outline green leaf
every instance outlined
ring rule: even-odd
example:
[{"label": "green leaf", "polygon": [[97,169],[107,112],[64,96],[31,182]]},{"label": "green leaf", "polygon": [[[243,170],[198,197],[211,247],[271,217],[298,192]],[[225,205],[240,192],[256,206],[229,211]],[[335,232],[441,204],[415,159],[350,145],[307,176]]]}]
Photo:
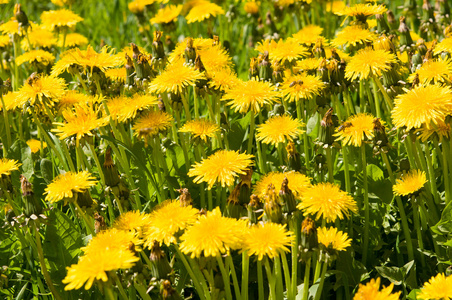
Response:
[{"label": "green leaf", "polygon": [[49,160],[45,158],[43,158],[40,162],[40,169],[42,178],[49,184],[53,179],[53,163]]},{"label": "green leaf", "polygon": [[55,285],[59,285],[61,289],[61,281],[66,275],[66,267],[77,262],[78,258],[77,257],[80,253],[80,248],[84,246],[81,235],[70,218],[60,211],[56,209],[55,210],[51,210],[43,244],[44,253],[49,263],[49,270]]},{"label": "green leaf", "polygon": [[8,153],[8,158],[18,160],[22,164],[20,168],[23,175],[29,180],[34,173],[34,168],[31,149],[24,141],[20,140],[16,140],[11,147]]},{"label": "green leaf", "polygon": [[417,296],[420,292],[420,289],[415,289],[411,291],[407,297],[408,300],[417,300]]},{"label": "green leaf", "polygon": [[378,266],[376,267],[375,267],[378,272],[382,277],[386,278],[396,285],[401,285],[403,282],[403,278],[404,278],[403,274],[400,269],[401,268],[393,267],[382,266]]},{"label": "green leaf", "polygon": [[311,116],[307,122],[306,127],[306,132],[309,136],[313,138],[317,138],[318,134],[318,128],[319,118],[319,114],[316,112],[315,114]]},{"label": "green leaf", "polygon": [[436,225],[431,228],[433,232],[434,232],[441,235],[448,234],[452,233],[452,202],[449,202],[449,203],[444,209],[441,215],[441,219],[440,220]]}]

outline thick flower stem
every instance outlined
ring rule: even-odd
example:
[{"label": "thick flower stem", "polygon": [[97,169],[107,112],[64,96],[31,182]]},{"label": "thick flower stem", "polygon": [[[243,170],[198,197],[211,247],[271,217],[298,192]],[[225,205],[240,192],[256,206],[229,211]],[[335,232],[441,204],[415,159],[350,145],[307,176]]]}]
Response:
[{"label": "thick flower stem", "polygon": [[236,299],[242,299],[241,292],[238,282],[237,276],[232,258],[229,254],[226,258],[227,267],[231,274],[233,281],[235,296]]},{"label": "thick flower stem", "polygon": [[376,117],[381,119],[381,115],[380,98],[378,92],[376,82],[375,84],[375,80],[373,80],[372,85],[374,97],[374,100],[376,112]]},{"label": "thick flower stem", "polygon": [[424,249],[422,233],[419,215],[420,215],[418,204],[414,203],[416,202],[414,195],[411,200],[412,202],[414,225],[415,228],[418,241],[418,245],[420,250],[421,260],[422,269],[425,270],[426,264],[424,254],[422,253]]},{"label": "thick flower stem", "polygon": [[105,177],[103,173],[102,167],[99,160],[96,150],[94,147],[95,146],[91,143],[88,143],[90,149],[97,168],[98,169],[98,173],[100,177],[102,185],[106,185],[105,181]]},{"label": "thick flower stem", "polygon": [[[436,178],[434,172],[432,160],[432,154],[429,147],[428,142],[424,143],[425,154],[425,158],[427,165],[428,174],[431,188],[431,191],[434,197],[436,205],[437,203],[438,205],[440,201],[439,198],[436,183]],[[419,147],[420,150],[420,145],[417,141],[417,144]]]},{"label": "thick flower stem", "polygon": [[249,272],[249,257],[247,251],[245,250],[242,254],[242,271],[241,290],[242,300],[248,300],[248,292]]},{"label": "thick flower stem", "polygon": [[94,237],[95,233],[93,225],[77,202],[77,199],[74,201],[73,202],[79,213],[82,217],[85,222],[86,226],[93,237]]},{"label": "thick flower stem", "polygon": [[[221,274],[223,279],[225,292],[226,296],[226,299],[230,299],[232,300],[232,295],[230,285],[230,280],[228,272],[226,272],[226,269],[224,265],[222,257],[218,255],[216,258],[218,265],[220,269]],[[239,299],[241,298],[236,298]]]},{"label": "thick flower stem", "polygon": [[367,167],[365,148],[365,143],[361,147],[361,151],[362,165],[364,192],[363,190],[364,204],[364,211],[365,215],[363,247],[363,254],[362,263],[366,266],[368,252],[369,240],[370,215],[370,211],[368,193]]},{"label": "thick flower stem", "polygon": [[0,90],[0,95],[4,120],[4,124],[6,128],[6,137],[7,135],[6,142],[7,140],[6,144],[3,140],[4,148],[3,146],[4,157],[8,156],[7,155],[7,152],[12,144],[10,127],[9,122],[9,116],[4,101],[2,92]]},{"label": "thick flower stem", "polygon": [[382,93],[388,107],[391,111],[393,108],[393,101],[389,95],[387,94],[386,90],[383,85],[381,81],[378,76],[374,75],[373,74],[373,79],[375,83],[378,87],[379,88],[381,93]]},{"label": "thick flower stem", "polygon": [[443,150],[442,152],[443,156],[443,164],[444,180],[448,182],[449,192],[447,197],[447,192],[446,195],[446,205],[451,201],[452,187],[452,174],[450,174],[452,171],[452,159],[450,159],[451,155],[450,150],[450,140],[445,138],[444,138],[442,142]]},{"label": "thick flower stem", "polygon": [[290,300],[295,300],[295,296],[292,291],[291,286],[292,281],[290,275],[290,271],[285,252],[281,252],[281,259],[283,267],[284,276],[285,284],[287,292],[287,299]]},{"label": "thick flower stem", "polygon": [[345,177],[345,183],[346,191],[347,193],[351,193],[351,184],[349,168],[348,155],[348,148],[344,147],[343,146],[342,151],[343,158]]},{"label": "thick flower stem", "polygon": [[328,176],[328,180],[330,183],[334,183],[334,172],[332,152],[332,147],[329,147],[329,146],[325,149],[327,158]]},{"label": "thick flower stem", "polygon": [[182,93],[181,94],[181,99],[184,107],[186,120],[189,121],[191,120],[191,116],[190,109],[188,101],[186,94]]},{"label": "thick flower stem", "polygon": [[175,245],[175,249],[178,255],[190,276],[197,291],[199,296],[201,300],[206,300],[207,295],[209,295],[209,292],[206,284],[204,280],[203,285],[202,286],[199,280],[204,277],[201,274],[201,277],[195,275],[194,270],[193,270],[184,254],[181,252],[178,245]]},{"label": "thick flower stem", "polygon": [[279,299],[276,297],[276,281],[273,275],[273,274],[269,261],[268,257],[265,257],[264,260],[264,264],[267,276],[267,278],[269,285],[269,298],[267,298],[271,300],[275,300]]},{"label": "thick flower stem", "polygon": [[255,123],[255,114],[253,110],[251,110],[250,113],[250,127],[248,137],[248,143],[247,152],[248,154],[252,154],[252,150],[254,137]]},{"label": "thick flower stem", "polygon": [[[185,162],[185,166],[187,173],[190,166],[191,162],[189,159],[189,158],[185,141],[185,137],[183,133],[180,133],[180,138],[179,136],[180,141],[180,145],[183,151],[184,158]],[[179,126],[181,126],[180,115],[179,111],[177,110],[176,109],[174,116],[175,114],[176,121]]]},{"label": "thick flower stem", "polygon": [[279,256],[277,256],[273,258],[274,264],[274,269],[273,271],[275,283],[275,293],[276,299],[282,299],[283,297],[283,277],[282,270],[281,261]]},{"label": "thick flower stem", "polygon": [[110,283],[105,283],[107,284],[103,284],[104,294],[107,300],[116,300],[116,296],[115,296],[111,287]]},{"label": "thick flower stem", "polygon": [[141,297],[144,300],[152,300],[150,296],[147,294],[146,289],[144,285],[145,284],[142,284],[134,283],[134,286],[138,293]]},{"label": "thick flower stem", "polygon": [[322,272],[320,277],[320,281],[319,286],[316,293],[315,300],[319,300],[321,296],[325,279],[325,276],[327,269],[328,264],[325,262],[324,264],[323,262]]},{"label": "thick flower stem", "polygon": [[257,262],[257,269],[258,287],[258,299],[260,300],[264,300],[264,288],[263,275],[262,266],[262,262],[263,261],[259,260]]},{"label": "thick flower stem", "polygon": [[305,272],[303,286],[303,291],[302,300],[308,300],[309,288],[310,271],[311,267],[311,258],[307,258],[309,259],[306,261],[305,269]]},{"label": "thick flower stem", "polygon": [[[310,170],[309,167],[309,162],[310,158],[309,155],[308,138],[307,133],[305,130],[301,137],[303,140],[304,151],[305,157],[305,162],[306,172],[309,177]],[[300,100],[296,102],[297,110],[297,115],[298,119],[302,120],[304,124],[307,124],[307,115],[305,109],[305,105],[304,100]]]},{"label": "thick flower stem", "polygon": [[113,278],[117,286],[120,293],[121,297],[123,300],[127,300],[129,299],[126,294],[124,290],[123,286],[115,271],[110,271],[109,274],[111,278]]},{"label": "thick flower stem", "polygon": [[35,222],[33,220],[32,224],[34,231],[35,239],[37,248],[38,256],[40,263],[42,272],[47,285],[52,293],[52,294],[56,300],[60,300],[62,299],[55,287],[48,272],[46,264],[42,247],[40,235]]},{"label": "thick flower stem", "polygon": [[296,213],[292,215],[292,216],[290,224],[291,230],[294,234],[294,240],[291,247],[292,263],[291,287],[293,297],[294,296],[296,296],[297,292],[297,287],[298,265],[298,256],[299,234],[298,225],[299,223],[298,214]]}]

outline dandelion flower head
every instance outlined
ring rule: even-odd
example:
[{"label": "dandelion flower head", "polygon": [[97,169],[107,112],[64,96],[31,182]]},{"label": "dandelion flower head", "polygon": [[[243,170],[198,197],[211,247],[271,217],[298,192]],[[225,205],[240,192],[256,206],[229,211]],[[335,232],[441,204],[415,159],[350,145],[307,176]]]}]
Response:
[{"label": "dandelion flower head", "polygon": [[358,79],[366,79],[373,76],[380,76],[382,72],[389,71],[391,68],[391,64],[396,62],[396,56],[388,51],[382,50],[374,50],[370,48],[360,50],[356,55],[352,56],[346,67],[346,77],[352,80]]},{"label": "dandelion flower head", "polygon": [[340,231],[333,227],[328,228],[322,227],[317,230],[318,236],[318,242],[322,244],[327,248],[330,248],[337,251],[345,251],[347,247],[351,246],[351,239],[348,238],[348,234],[344,232]]},{"label": "dandelion flower head", "polygon": [[352,145],[356,147],[360,147],[362,145],[363,141],[372,139],[374,135],[373,130],[374,125],[373,124],[374,117],[372,115],[365,113],[360,113],[349,117],[345,123],[337,129],[338,132],[334,135],[338,137],[338,140],[342,140],[342,145]]},{"label": "dandelion flower head", "polygon": [[402,178],[397,180],[396,184],[393,187],[394,194],[400,196],[405,196],[414,194],[418,191],[424,186],[427,181],[426,174],[424,171],[416,170],[412,170],[408,173],[402,176]]},{"label": "dandelion flower head", "polygon": [[150,20],[151,24],[166,24],[175,21],[182,11],[183,5],[168,5],[163,8],[159,9],[156,15]]},{"label": "dandelion flower head", "polygon": [[60,9],[58,10],[44,11],[41,15],[41,21],[44,28],[53,31],[61,29],[65,27],[69,28],[73,28],[78,22],[83,21],[83,18],[71,11],[67,9]]},{"label": "dandelion flower head", "polygon": [[444,273],[440,273],[435,276],[432,276],[429,281],[424,283],[424,285],[419,294],[417,294],[417,298],[426,300],[433,299],[437,300],[446,299],[452,299],[452,277],[447,275],[446,277]]},{"label": "dandelion flower head", "polygon": [[291,251],[287,248],[291,245],[293,233],[287,230],[285,225],[269,222],[265,223],[259,222],[258,224],[253,226],[245,233],[244,240],[243,251],[247,251],[248,256],[257,255],[258,260],[262,260],[265,256],[272,258],[279,256],[282,251],[287,252]]},{"label": "dandelion flower head", "polygon": [[145,138],[149,136],[153,136],[159,133],[164,131],[171,126],[173,120],[172,116],[165,112],[155,111],[150,111],[136,120],[133,128],[135,136],[137,136],[141,138]]},{"label": "dandelion flower head", "polygon": [[309,99],[321,92],[325,86],[319,77],[312,75],[308,75],[305,73],[300,73],[289,77],[284,80],[281,86],[282,95],[287,101],[291,102]]},{"label": "dandelion flower head", "polygon": [[202,22],[202,21],[211,17],[215,17],[218,15],[222,15],[225,13],[223,9],[219,6],[214,3],[212,3],[208,1],[197,1],[194,7],[192,7],[188,14],[185,17],[187,21],[188,24],[196,22]]},{"label": "dandelion flower head", "polygon": [[294,119],[288,115],[283,115],[281,116],[276,116],[269,118],[264,124],[257,126],[257,132],[256,139],[264,143],[269,144],[276,145],[280,143],[285,143],[291,141],[305,131],[299,128],[305,125],[298,119]]},{"label": "dandelion flower head", "polygon": [[196,137],[200,137],[203,141],[207,142],[207,138],[210,137],[210,138],[214,137],[216,133],[220,132],[220,127],[215,123],[204,119],[200,119],[198,120],[194,120],[186,122],[183,127],[179,129],[179,132],[187,132],[192,134]]},{"label": "dandelion flower head", "polygon": [[400,300],[400,292],[392,293],[393,288],[394,284],[392,283],[387,287],[383,287],[380,291],[380,278],[375,279],[371,279],[366,285],[360,284],[359,288],[353,299],[354,300]]},{"label": "dandelion flower head", "polygon": [[267,174],[259,179],[255,184],[253,193],[257,195],[263,200],[266,194],[268,186],[271,184],[278,189],[282,186],[283,181],[286,177],[288,180],[288,187],[294,194],[299,199],[303,194],[311,185],[310,179],[306,175],[293,171],[288,172],[272,172]]},{"label": "dandelion flower head", "polygon": [[4,175],[11,175],[11,172],[17,170],[21,165],[18,161],[10,159],[5,158],[1,158],[0,161],[0,177]]},{"label": "dandelion flower head", "polygon": [[52,202],[57,202],[62,200],[66,198],[70,199],[74,197],[74,193],[82,193],[90,187],[96,185],[97,182],[93,176],[87,171],[82,171],[80,172],[69,172],[62,174],[58,175],[47,187],[44,194],[46,194],[45,200]]}]

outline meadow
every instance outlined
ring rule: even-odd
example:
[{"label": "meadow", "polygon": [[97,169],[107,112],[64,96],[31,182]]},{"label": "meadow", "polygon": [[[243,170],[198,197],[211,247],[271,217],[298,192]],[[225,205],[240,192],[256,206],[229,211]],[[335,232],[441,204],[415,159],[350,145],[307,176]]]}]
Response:
[{"label": "meadow", "polygon": [[236,0],[88,0],[0,0],[0,299],[202,299],[317,300],[324,299],[369,300],[388,299],[452,299],[452,155],[451,148],[452,98],[452,22],[448,0],[363,1],[351,0],[274,0],[270,1]]}]

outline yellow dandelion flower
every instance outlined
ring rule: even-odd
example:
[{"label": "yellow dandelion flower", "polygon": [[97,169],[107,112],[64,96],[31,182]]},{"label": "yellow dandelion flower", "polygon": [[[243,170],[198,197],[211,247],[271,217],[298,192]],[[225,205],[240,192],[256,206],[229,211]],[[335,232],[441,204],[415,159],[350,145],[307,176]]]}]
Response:
[{"label": "yellow dandelion flower", "polygon": [[209,191],[215,183],[221,183],[221,187],[230,186],[234,183],[234,178],[241,174],[244,175],[248,169],[252,166],[253,162],[252,161],[253,155],[243,154],[234,151],[220,150],[209,156],[207,159],[203,159],[200,163],[198,161],[189,171],[187,176],[194,177],[195,175],[194,183],[207,182]]},{"label": "yellow dandelion flower", "polygon": [[167,5],[167,6],[163,8],[158,10],[157,14],[150,20],[151,24],[165,24],[170,23],[175,21],[182,11],[183,5]]},{"label": "yellow dandelion flower", "polygon": [[181,206],[179,201],[173,200],[167,200],[161,204],[151,213],[145,233],[145,246],[150,248],[155,240],[162,244],[170,245],[177,242],[178,234],[188,226],[194,224],[198,218],[198,210],[189,205],[190,206]]},{"label": "yellow dandelion flower", "polygon": [[180,245],[181,251],[185,254],[191,254],[191,258],[199,257],[203,254],[206,257],[215,257],[224,254],[229,254],[231,249],[238,249],[242,246],[243,240],[243,234],[246,230],[247,226],[245,220],[239,220],[223,217],[219,208],[217,207],[212,211],[208,211],[206,215],[201,215],[194,225],[188,227],[184,233],[180,238],[182,241]]},{"label": "yellow dandelion flower", "polygon": [[78,146],[79,140],[85,136],[85,135],[92,136],[92,131],[101,127],[105,126],[109,121],[105,118],[99,118],[99,111],[88,105],[77,105],[71,109],[67,109],[62,112],[62,115],[65,120],[65,123],[54,122],[54,125],[58,125],[56,129],[52,129],[52,132],[56,132],[60,139],[65,139],[75,135],[77,144]]},{"label": "yellow dandelion flower", "polygon": [[197,51],[197,55],[201,58],[201,60],[209,75],[212,72],[230,67],[232,59],[224,48],[219,45],[214,46],[204,49],[199,50],[201,51]]},{"label": "yellow dandelion flower", "polygon": [[58,100],[58,106],[60,110],[63,110],[67,108],[70,108],[76,105],[79,105],[88,104],[91,100],[92,102],[92,98],[85,94],[79,92],[75,90],[67,90]]},{"label": "yellow dandelion flower", "polygon": [[52,32],[46,29],[42,28],[42,26],[33,26],[26,39],[21,40],[21,45],[22,49],[26,51],[31,50],[34,48],[45,48],[49,49],[57,43],[57,40]]},{"label": "yellow dandelion flower", "polygon": [[278,102],[279,93],[271,83],[253,79],[248,81],[240,81],[237,85],[226,91],[221,100],[228,101],[228,105],[232,107],[236,112],[247,113],[250,109],[257,114],[264,105],[271,104]]},{"label": "yellow dandelion flower", "polygon": [[131,12],[135,14],[139,14],[143,12],[146,6],[149,5],[150,5],[157,1],[155,0],[134,0],[128,4],[128,7]]},{"label": "yellow dandelion flower", "polygon": [[417,298],[427,300],[433,300],[452,299],[452,277],[447,275],[446,277],[444,273],[440,273],[435,276],[432,276],[429,281],[424,283],[424,285],[419,294],[417,294]]},{"label": "yellow dandelion flower", "polygon": [[259,179],[259,181],[255,184],[253,193],[257,195],[263,200],[267,192],[267,187],[271,184],[277,189],[281,188],[284,178],[288,178],[288,187],[294,194],[299,199],[303,194],[311,185],[309,178],[303,174],[293,171],[284,173],[280,172],[272,172],[267,174]]},{"label": "yellow dandelion flower", "polygon": [[378,24],[376,19],[369,19],[371,20],[367,20],[366,22],[368,26],[368,28],[372,28],[377,27]]},{"label": "yellow dandelion flower", "polygon": [[254,15],[259,13],[259,8],[260,2],[252,1],[246,1],[244,5],[244,11],[248,14]]},{"label": "yellow dandelion flower", "polygon": [[451,131],[451,127],[449,123],[446,123],[444,119],[443,121],[438,121],[437,125],[431,126],[427,126],[423,125],[420,129],[416,129],[415,133],[420,133],[419,137],[423,143],[424,142],[428,140],[432,135],[434,135],[438,138],[441,143],[443,139],[444,138],[448,139],[450,136]]},{"label": "yellow dandelion flower", "polygon": [[437,85],[433,85],[423,86],[421,85],[409,90],[405,89],[406,93],[404,94],[398,95],[394,101],[394,107],[392,111],[392,118],[395,126],[399,128],[405,126],[407,130],[414,128],[419,128],[423,125],[430,126],[433,124],[437,124],[446,118],[446,116],[452,113],[452,91],[449,87]]},{"label": "yellow dandelion flower", "polygon": [[107,272],[119,269],[129,269],[140,259],[129,248],[130,244],[134,242],[134,235],[125,231],[115,229],[111,229],[101,232],[92,239],[87,247],[83,248],[85,255],[81,256],[77,264],[74,264],[67,268],[68,272],[62,282],[66,285],[65,290],[80,289],[84,284],[86,290],[90,289],[95,280],[108,281],[108,277]]},{"label": "yellow dandelion flower", "polygon": [[26,52],[16,58],[16,65],[20,65],[26,62],[31,63],[29,64],[35,63],[39,63],[43,65],[53,64],[55,57],[52,53],[42,50],[32,50],[27,52]]},{"label": "yellow dandelion flower", "polygon": [[273,62],[277,61],[283,64],[287,62],[291,62],[299,59],[302,57],[307,55],[307,49],[303,46],[297,41],[292,39],[293,40],[286,40],[280,39],[278,42],[270,41],[270,45],[267,47],[267,41],[262,42],[266,44],[257,44],[256,50],[261,51],[259,50],[269,51],[269,57]]},{"label": "yellow dandelion flower", "polygon": [[89,255],[94,252],[102,252],[116,249],[121,250],[128,250],[131,244],[138,245],[142,243],[137,236],[135,230],[124,230],[116,228],[110,228],[100,232],[90,240],[87,246],[81,248],[85,255]]},{"label": "yellow dandelion flower", "polygon": [[211,17],[215,17],[218,15],[222,15],[225,13],[223,9],[219,6],[214,3],[208,2],[210,1],[198,1],[194,7],[192,7],[188,14],[184,17],[186,18],[188,24],[196,22],[202,22],[202,21]]},{"label": "yellow dandelion flower", "polygon": [[355,5],[350,7],[350,6],[345,7],[344,9],[335,13],[336,15],[343,16],[352,16],[357,18],[360,19],[364,17],[367,17],[385,13],[387,9],[384,5],[370,4],[355,4]]},{"label": "yellow dandelion flower", "polygon": [[317,25],[315,25],[311,24],[304,27],[296,33],[292,35],[292,39],[300,44],[306,45],[310,46],[308,45],[314,44],[320,39],[322,40],[322,44],[326,44],[326,39],[320,35],[323,33],[323,28]]},{"label": "yellow dandelion flower", "polygon": [[38,152],[41,148],[41,146],[43,150],[44,149],[47,147],[47,144],[38,140],[34,139],[31,139],[26,142],[27,144],[30,148],[32,153],[34,153]]},{"label": "yellow dandelion flower", "polygon": [[52,3],[56,5],[61,7],[67,5],[71,5],[76,1],[74,0],[51,0]]},{"label": "yellow dandelion flower", "polygon": [[121,111],[118,116],[118,120],[121,122],[124,122],[135,117],[139,111],[142,111],[147,109],[158,104],[158,100],[155,96],[147,94],[143,94],[135,93],[132,98],[127,98],[128,100],[126,104],[122,107]]},{"label": "yellow dandelion flower", "polygon": [[112,227],[118,230],[129,232],[136,233],[137,237],[142,238],[144,233],[148,228],[150,223],[150,214],[142,213],[139,211],[128,211],[120,216],[118,219],[116,219]]},{"label": "yellow dandelion flower", "polygon": [[337,47],[346,46],[347,48],[350,44],[355,47],[359,44],[363,45],[367,42],[371,42],[376,39],[376,35],[372,32],[357,25],[351,25],[353,26],[348,26],[343,29],[339,32],[337,34],[335,39],[333,39],[332,44]]},{"label": "yellow dandelion flower", "polygon": [[258,42],[255,48],[255,50],[259,52],[260,53],[265,53],[266,51],[270,53],[272,51],[276,48],[277,44],[278,43],[274,40],[272,39],[265,39],[264,41]]},{"label": "yellow dandelion flower", "polygon": [[32,80],[27,80],[25,84],[19,89],[19,93],[18,97],[24,102],[29,101],[32,106],[37,100],[40,104],[45,100],[43,99],[51,100],[50,104],[53,105],[53,101],[55,101],[61,97],[65,92],[66,85],[64,79],[51,76],[39,76]]},{"label": "yellow dandelion flower", "polygon": [[[5,95],[3,95],[3,102],[4,100],[6,110],[14,110],[18,108],[22,108],[24,104],[28,101],[27,98],[19,97],[20,93],[18,91],[16,92],[9,92]],[[0,108],[3,109],[3,105],[0,101]]]},{"label": "yellow dandelion flower", "polygon": [[193,67],[182,63],[173,63],[168,65],[164,71],[159,75],[150,83],[149,88],[150,92],[155,94],[172,92],[173,93],[182,94],[185,89],[189,86],[195,86],[197,81],[206,79],[205,75],[197,70]]},{"label": "yellow dandelion flower", "polygon": [[[22,28],[19,26],[19,23],[13,16],[10,20],[2,24],[0,24],[0,32],[3,32],[3,34],[15,35],[24,36],[26,33],[26,31]],[[31,26],[32,27],[37,26],[32,22],[30,22]]]},{"label": "yellow dandelion flower", "polygon": [[[78,33],[68,33],[66,36],[66,40],[64,41],[66,49],[67,48],[80,47],[84,46],[88,44],[88,39],[84,36]],[[61,47],[63,46],[63,39],[60,39],[58,42],[58,46]]]},{"label": "yellow dandelion flower", "polygon": [[[126,53],[129,57],[133,58],[133,50],[131,46],[126,46],[118,53],[118,57],[119,55],[123,60],[123,64],[125,64],[127,62],[125,58]],[[145,56],[149,57],[152,55],[146,51],[143,47],[137,46],[140,52]]]},{"label": "yellow dandelion flower", "polygon": [[[118,120],[121,115],[122,117],[122,111],[125,106],[126,106],[129,99],[128,97],[124,96],[121,95],[107,100],[106,105],[108,109],[109,113],[109,117],[114,120]],[[105,113],[106,115],[106,110]]]},{"label": "yellow dandelion flower", "polygon": [[344,1],[340,0],[331,2],[326,5],[326,9],[327,11],[331,11],[335,14],[342,11],[346,8],[346,4]]},{"label": "yellow dandelion flower", "polygon": [[434,49],[434,55],[437,55],[441,53],[441,52],[445,52],[452,53],[452,37],[447,37],[449,38],[446,38],[436,45]]},{"label": "yellow dandelion flower", "polygon": [[0,35],[0,48],[4,48],[12,44],[10,37],[7,35]]},{"label": "yellow dandelion flower", "polygon": [[319,77],[312,75],[308,75],[304,73],[296,74],[289,77],[285,78],[281,86],[281,92],[285,100],[291,102],[303,100],[312,98],[315,95],[319,95],[319,94],[325,86]]},{"label": "yellow dandelion flower", "polygon": [[123,83],[126,81],[127,77],[127,72],[125,68],[124,67],[122,68],[118,68],[110,69],[105,71],[105,76],[113,81],[121,83]]},{"label": "yellow dandelion flower", "polygon": [[422,66],[409,76],[408,81],[412,83],[414,79],[417,75],[419,77],[419,81],[421,84],[440,83],[446,83],[450,81],[450,77],[452,73],[452,61],[449,59],[440,59],[434,60],[430,60],[424,63]]},{"label": "yellow dandelion flower", "polygon": [[[322,59],[312,58],[308,58],[301,60],[297,61],[297,62],[293,69],[295,74],[305,71],[313,71],[318,69],[321,61],[322,61]],[[290,77],[290,74],[289,76],[286,77]]]},{"label": "yellow dandelion flower", "polygon": [[[169,60],[172,64],[173,63],[180,60],[184,60],[185,54],[185,50],[187,46],[187,43],[189,38],[188,38],[183,41],[178,43],[175,48],[169,56]],[[194,38],[196,39],[192,39],[193,44],[193,48],[194,48],[197,54],[203,54],[202,52],[211,48],[214,47],[214,41],[213,39],[203,38]]]},{"label": "yellow dandelion flower", "polygon": [[347,247],[351,246],[351,239],[348,238],[348,234],[344,232],[336,230],[338,228],[330,227],[331,228],[320,227],[317,232],[318,236],[318,242],[322,244],[326,247],[338,251],[345,251]]},{"label": "yellow dandelion flower", "polygon": [[294,119],[288,115],[283,115],[281,116],[276,116],[272,117],[262,124],[257,127],[257,132],[256,139],[264,143],[269,144],[276,145],[280,143],[285,143],[291,141],[305,131],[298,128],[305,125],[298,119]]},{"label": "yellow dandelion flower", "polygon": [[144,138],[148,136],[152,136],[164,131],[171,126],[173,120],[172,116],[165,112],[155,111],[150,111],[145,115],[136,120],[135,125],[132,127],[135,133],[134,135],[139,137]]},{"label": "yellow dandelion flower", "polygon": [[47,187],[44,194],[46,194],[45,200],[54,203],[62,200],[66,198],[70,199],[74,197],[74,193],[81,193],[85,191],[90,187],[96,185],[97,182],[93,176],[87,171],[83,171],[75,173],[73,172],[69,172],[62,174],[58,175]]},{"label": "yellow dandelion flower", "polygon": [[366,79],[372,76],[380,76],[382,71],[387,71],[391,69],[391,64],[396,62],[396,56],[388,51],[382,50],[374,50],[370,48],[360,50],[360,51],[351,58],[346,67],[346,77],[352,80],[354,80],[358,78],[362,79]]},{"label": "yellow dandelion flower", "polygon": [[315,215],[316,220],[322,218],[329,222],[334,222],[338,218],[342,220],[350,215],[350,212],[358,213],[358,209],[355,199],[347,193],[340,190],[339,186],[329,183],[319,183],[309,188],[303,193],[301,201],[298,205],[297,208],[304,211],[304,215]]},{"label": "yellow dandelion flower", "polygon": [[207,142],[207,138],[210,137],[210,138],[214,137],[216,133],[220,131],[220,127],[215,123],[204,119],[200,119],[198,120],[194,120],[186,122],[183,127],[179,129],[179,132],[187,132],[192,134],[196,137],[198,137]]},{"label": "yellow dandelion flower", "polygon": [[210,88],[224,92],[227,90],[234,88],[240,81],[240,80],[237,76],[231,69],[227,68],[224,68],[216,70],[209,72],[210,79],[208,83],[208,84]]},{"label": "yellow dandelion flower", "polygon": [[53,31],[57,31],[63,28],[74,28],[77,23],[84,20],[81,17],[70,10],[66,9],[61,9],[57,10],[44,11],[41,15],[41,20],[43,28]]},{"label": "yellow dandelion flower", "polygon": [[86,72],[92,72],[93,68],[95,67],[99,69],[103,72],[110,68],[114,68],[123,65],[123,58],[118,55],[114,55],[114,49],[109,50],[107,46],[103,47],[101,51],[98,53],[90,46],[85,50],[80,50],[79,48],[75,48],[67,51],[63,53],[62,57],[55,64],[52,69],[52,75],[56,76],[68,70],[70,67],[75,66],[82,68]]},{"label": "yellow dandelion flower", "polygon": [[2,158],[0,158],[0,177],[4,175],[11,175],[11,172],[19,169],[17,168],[22,165],[18,162],[18,161],[10,159]]},{"label": "yellow dandelion flower", "polygon": [[352,145],[356,147],[360,147],[362,143],[365,139],[369,140],[373,138],[373,124],[374,116],[366,113],[360,113],[355,115],[350,116],[344,124],[340,130],[334,135],[338,137],[338,140],[342,140],[342,145]]},{"label": "yellow dandelion flower", "polygon": [[291,245],[293,232],[287,231],[286,226],[270,222],[266,223],[261,222],[253,226],[245,233],[244,240],[243,251],[247,251],[248,256],[257,255],[258,260],[262,260],[265,256],[272,258],[279,256],[281,252],[287,252],[291,251],[287,248]]},{"label": "yellow dandelion flower", "polygon": [[360,284],[358,290],[353,299],[354,300],[400,300],[400,291],[393,294],[391,293],[393,289],[394,284],[392,283],[387,287],[383,287],[380,291],[380,278],[375,279],[371,279],[366,285]]},{"label": "yellow dandelion flower", "polygon": [[416,170],[410,170],[410,172],[402,176],[402,178],[397,180],[396,184],[393,187],[394,194],[400,196],[405,196],[413,194],[420,190],[424,186],[427,181],[426,174],[424,171]]}]

